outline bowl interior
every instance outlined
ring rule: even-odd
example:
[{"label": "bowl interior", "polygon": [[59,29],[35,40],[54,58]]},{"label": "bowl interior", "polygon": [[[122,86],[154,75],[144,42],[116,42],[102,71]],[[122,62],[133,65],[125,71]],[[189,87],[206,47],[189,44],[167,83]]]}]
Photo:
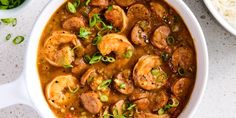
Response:
[{"label": "bowl interior", "polygon": [[[27,51],[26,60],[26,66],[25,64],[26,70],[26,80],[29,94],[35,106],[41,115],[41,116],[46,118],[55,117],[51,110],[50,109],[43,94],[43,92],[41,86],[37,68],[37,52],[40,38],[43,31],[47,23],[52,15],[66,0],[52,0],[43,11],[39,17],[32,31]],[[204,36],[200,26],[193,14],[183,1],[169,0],[166,1],[169,5],[173,6],[183,19],[185,22],[194,40],[197,56],[197,72],[195,85],[191,96],[189,102],[182,112],[179,117],[184,118],[191,117],[196,109],[199,103],[206,85],[208,70],[208,57],[206,44]]]}]

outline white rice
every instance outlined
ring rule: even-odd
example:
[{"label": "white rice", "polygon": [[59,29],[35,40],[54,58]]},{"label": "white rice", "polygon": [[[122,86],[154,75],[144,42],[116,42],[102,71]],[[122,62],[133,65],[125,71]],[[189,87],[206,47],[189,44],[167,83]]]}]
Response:
[{"label": "white rice", "polygon": [[224,18],[235,28],[236,28],[236,0],[211,0],[213,4]]}]

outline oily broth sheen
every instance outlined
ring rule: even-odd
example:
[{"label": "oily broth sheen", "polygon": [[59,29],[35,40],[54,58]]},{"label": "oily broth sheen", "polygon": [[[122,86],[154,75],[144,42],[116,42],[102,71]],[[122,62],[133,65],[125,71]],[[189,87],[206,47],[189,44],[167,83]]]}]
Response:
[{"label": "oily broth sheen", "polygon": [[[75,74],[71,72],[71,69],[66,69],[62,67],[56,67],[51,65],[45,60],[44,53],[44,44],[47,39],[54,31],[63,30],[62,23],[67,19],[75,15],[70,13],[66,10],[66,2],[54,13],[48,22],[41,37],[40,42],[38,49],[38,58],[37,60],[38,70],[43,90],[45,93],[46,86],[56,77],[60,75],[73,74],[79,81],[82,75]],[[193,40],[188,30],[183,21],[176,11],[172,8],[166,3],[162,1],[157,1],[166,8],[171,15],[178,18],[179,26],[180,28],[178,32],[171,32],[171,35],[177,40],[173,46],[170,47],[175,51],[178,47],[185,46],[190,47],[193,51],[193,63],[191,67],[193,71],[189,72],[186,72],[184,76],[191,79],[192,83],[190,90],[187,94],[185,98],[181,100],[179,105],[177,108],[171,109],[168,111],[172,118],[176,118],[181,112],[187,103],[191,94],[194,84],[196,76],[196,57]],[[81,87],[78,92],[74,94],[77,98],[76,100],[66,105],[66,108],[62,110],[55,108],[50,105],[50,107],[57,117],[62,118],[70,118],[73,116],[80,118],[79,116],[86,116],[89,118],[95,118],[99,115],[94,115],[88,112],[83,106],[80,99],[80,94],[91,90],[89,86]],[[135,48],[134,53],[128,64],[123,67],[122,70],[128,69],[132,70],[139,59],[141,57],[144,55],[157,55],[162,56],[160,55],[164,52],[155,47],[150,43],[143,47],[133,44],[130,38],[130,32],[129,30],[127,37],[134,47]],[[172,71],[170,58],[169,61],[165,62],[161,65],[162,70],[168,75],[168,81],[162,89],[166,91],[169,97],[173,94],[171,91],[171,87],[177,80],[182,78]],[[137,0],[136,4],[137,2],[145,5],[150,11],[152,15],[151,16],[152,27],[150,31],[152,36],[156,28],[162,25],[166,25],[172,27],[166,23],[161,19],[156,17],[156,15],[150,9],[149,3],[153,1],[158,2],[154,0]],[[110,78],[118,74],[121,70],[116,68],[117,64],[109,64],[109,66],[100,62],[101,63],[94,64],[89,66],[98,69],[103,68],[103,74]],[[109,102],[102,104],[105,106],[111,106],[117,102],[118,100],[125,99],[127,100],[128,96],[120,93],[116,91],[111,83],[110,87],[112,91],[109,96]],[[95,47],[95,50],[92,49],[86,52],[90,55],[98,51]],[[129,25],[127,29],[131,30],[134,27]],[[86,42],[80,41],[84,45],[90,45]],[[127,8],[122,7],[127,14]],[[74,31],[69,31],[72,33],[77,33]],[[112,4],[115,4],[115,2],[111,1]],[[72,107],[75,109],[71,110],[71,108]],[[156,111],[152,113],[157,113]]]}]

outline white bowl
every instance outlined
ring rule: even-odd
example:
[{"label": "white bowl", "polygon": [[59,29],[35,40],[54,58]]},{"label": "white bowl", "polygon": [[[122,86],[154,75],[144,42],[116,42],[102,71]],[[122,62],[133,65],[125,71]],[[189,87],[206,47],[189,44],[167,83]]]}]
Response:
[{"label": "white bowl", "polygon": [[[26,58],[25,65],[25,69],[21,77],[14,82],[6,85],[0,86],[0,92],[2,96],[0,98],[0,108],[17,103],[21,103],[29,105],[36,109],[42,117],[47,118],[51,118],[55,117],[53,113],[50,109],[47,103],[42,90],[37,68],[37,52],[41,36],[48,21],[52,15],[66,0],[52,0],[43,11],[36,22],[31,34],[29,41]],[[206,43],[202,30],[197,20],[193,14],[190,10],[182,0],[167,0],[166,2],[173,6],[182,17],[186,24],[193,38],[196,49],[197,61],[197,70],[196,81],[193,90],[192,94],[188,103],[178,118],[190,118],[193,114],[197,107],[203,95],[206,85],[208,73],[208,54],[207,50]]]},{"label": "white bowl", "polygon": [[236,28],[235,28],[225,19],[224,18],[217,10],[211,1],[212,0],[204,0],[204,2],[207,7],[212,14],[215,18],[225,29],[231,33],[236,36]]},{"label": "white bowl", "polygon": [[15,8],[6,10],[0,10],[0,18],[4,18],[14,16],[16,14],[22,13],[23,9],[27,6],[29,6],[27,5],[31,3],[30,2],[34,1],[32,0],[25,0],[21,5]]}]

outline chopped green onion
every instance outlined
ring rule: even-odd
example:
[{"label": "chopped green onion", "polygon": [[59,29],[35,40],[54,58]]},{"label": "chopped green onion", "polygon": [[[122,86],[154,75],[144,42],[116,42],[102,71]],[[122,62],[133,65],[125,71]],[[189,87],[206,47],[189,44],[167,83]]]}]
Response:
[{"label": "chopped green onion", "polygon": [[[158,114],[159,114],[159,112],[161,113],[167,111],[169,109],[178,107],[179,104],[179,101],[177,100],[178,99],[172,96],[171,99],[172,100],[172,103],[171,104],[170,103],[166,105],[163,108],[159,109]],[[161,110],[161,109],[163,109]],[[162,111],[162,110],[164,110]]]},{"label": "chopped green onion", "polygon": [[185,72],[183,68],[178,68],[178,73],[180,76],[184,76]]},{"label": "chopped green onion", "polygon": [[162,107],[161,109],[158,110],[158,115],[163,115],[165,111]]},{"label": "chopped green onion", "polygon": [[16,45],[22,43],[24,41],[24,37],[22,36],[18,36],[13,39],[13,43]]},{"label": "chopped green onion", "polygon": [[9,4],[9,0],[0,0],[0,2],[3,6],[4,5],[8,6]]},{"label": "chopped green onion", "polygon": [[67,68],[73,68],[73,65],[68,64],[70,65],[65,65],[62,67]]},{"label": "chopped green onion", "polygon": [[100,100],[103,102],[108,102],[108,96],[106,95],[100,95]]},{"label": "chopped green onion", "polygon": [[97,23],[102,22],[101,17],[100,19],[100,14],[93,14],[92,18],[89,20],[89,25],[90,27],[94,27]]},{"label": "chopped green onion", "polygon": [[127,110],[131,110],[136,107],[136,104],[128,104],[128,106]]},{"label": "chopped green onion", "polygon": [[109,7],[108,5],[108,9],[110,12],[113,8],[113,6],[111,4]]},{"label": "chopped green onion", "polygon": [[106,80],[101,83],[98,87],[98,90],[104,90],[105,89],[111,84],[112,80],[110,79],[108,80]]},{"label": "chopped green onion", "polygon": [[120,86],[120,89],[125,89],[126,88],[126,84],[125,83],[121,83],[123,84],[120,84],[119,88]]},{"label": "chopped green onion", "polygon": [[179,104],[179,100],[178,102],[177,98],[173,97],[171,98],[172,102],[171,107],[177,107]]},{"label": "chopped green onion", "polygon": [[175,40],[173,36],[168,36],[166,40],[168,45],[173,45],[175,42]]},{"label": "chopped green onion", "polygon": [[160,74],[160,70],[156,69],[152,69],[151,72],[152,75],[154,76],[158,76]]},{"label": "chopped green onion", "polygon": [[85,55],[83,58],[86,63],[89,63],[91,59],[92,58],[88,55]]},{"label": "chopped green onion", "polygon": [[75,5],[70,2],[67,3],[67,8],[69,12],[74,14],[75,12],[76,14],[76,6],[73,6]]},{"label": "chopped green onion", "polygon": [[74,7],[77,8],[78,8],[80,4],[80,0],[75,0],[73,3]]},{"label": "chopped green onion", "polygon": [[16,26],[17,22],[17,19],[15,18],[5,18],[0,20],[6,25],[12,25],[13,27]]},{"label": "chopped green onion", "polygon": [[124,55],[125,58],[129,58],[128,59],[132,57],[133,53],[133,51],[129,49],[124,53],[123,57]]},{"label": "chopped green onion", "polygon": [[87,0],[85,4],[87,7],[91,1],[92,0]]},{"label": "chopped green onion", "polygon": [[111,63],[116,61],[117,60],[113,57],[107,56],[103,57],[102,56],[102,61],[106,63]]},{"label": "chopped green onion", "polygon": [[100,42],[102,38],[99,34],[98,36],[96,36],[94,40],[92,42],[93,45],[97,45],[99,42],[100,44]]},{"label": "chopped green onion", "polygon": [[77,87],[74,89],[72,89],[69,85],[68,87],[69,91],[74,94],[79,90],[79,87]]},{"label": "chopped green onion", "polygon": [[95,53],[91,58],[89,62],[89,64],[94,64],[100,62],[101,58],[102,60],[102,55],[99,53]]},{"label": "chopped green onion", "polygon": [[7,40],[10,40],[11,36],[10,32],[9,34],[6,34],[8,35],[4,38]]},{"label": "chopped green onion", "polygon": [[168,61],[168,60],[170,57],[168,53],[163,52],[161,55],[162,59],[164,62]]},{"label": "chopped green onion", "polygon": [[91,33],[92,34],[87,28],[82,28],[84,27],[80,28],[79,35],[80,38],[84,39],[88,39],[88,37]]},{"label": "chopped green onion", "polygon": [[25,0],[0,0],[0,10],[4,10],[11,9],[17,7],[22,4]]}]

